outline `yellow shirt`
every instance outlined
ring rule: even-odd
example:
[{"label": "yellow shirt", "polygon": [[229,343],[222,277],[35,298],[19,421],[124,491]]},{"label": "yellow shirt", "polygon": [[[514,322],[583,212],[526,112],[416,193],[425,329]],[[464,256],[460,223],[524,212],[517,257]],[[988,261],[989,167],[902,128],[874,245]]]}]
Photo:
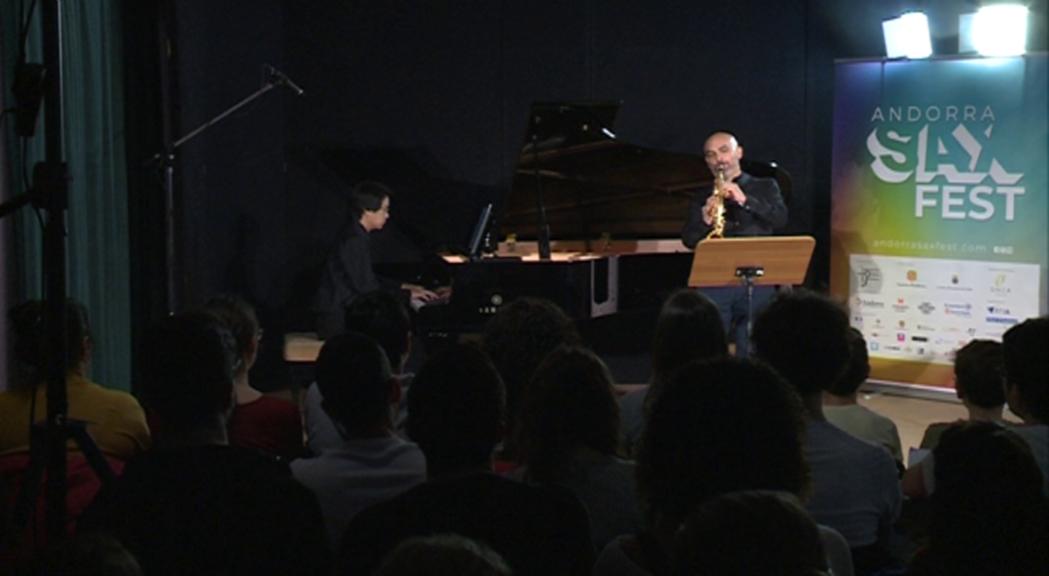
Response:
[{"label": "yellow shirt", "polygon": [[[86,421],[88,432],[102,452],[108,455],[125,460],[150,447],[150,434],[143,410],[136,399],[128,393],[105,388],[77,374],[71,373],[67,377],[67,391],[68,419]],[[0,392],[0,454],[29,449],[29,414],[33,392],[26,390]],[[35,422],[45,422],[47,412],[46,385],[41,384],[36,389]],[[75,449],[75,444],[71,441],[68,447]]]}]

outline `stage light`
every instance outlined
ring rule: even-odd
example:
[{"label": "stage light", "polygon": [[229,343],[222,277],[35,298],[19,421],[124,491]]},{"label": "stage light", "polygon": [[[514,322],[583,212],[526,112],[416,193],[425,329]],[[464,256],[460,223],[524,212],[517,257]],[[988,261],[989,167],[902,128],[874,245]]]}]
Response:
[{"label": "stage light", "polygon": [[[982,7],[974,15],[961,15],[960,22],[959,52],[967,48],[974,49],[982,56],[1012,56],[1024,54],[1026,47],[1028,7],[1017,4],[997,4]],[[968,27],[965,18],[971,16],[971,22]]]},{"label": "stage light", "polygon": [[931,57],[932,51],[927,16],[921,12],[908,12],[897,18],[883,21],[882,25],[886,48],[887,58],[902,58],[917,59]]}]

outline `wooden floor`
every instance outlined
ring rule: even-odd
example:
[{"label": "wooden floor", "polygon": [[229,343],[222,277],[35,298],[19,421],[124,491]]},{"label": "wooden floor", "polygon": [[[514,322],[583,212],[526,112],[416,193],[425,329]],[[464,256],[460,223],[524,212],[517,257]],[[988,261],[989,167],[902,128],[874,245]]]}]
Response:
[{"label": "wooden floor", "polygon": [[[925,429],[930,424],[936,422],[950,422],[966,416],[966,410],[960,402],[947,394],[943,400],[934,400],[910,397],[885,391],[860,393],[859,403],[893,420],[899,430],[903,454],[906,459],[909,448],[918,447]],[[1019,421],[1016,417],[1007,411],[1006,420]]]}]

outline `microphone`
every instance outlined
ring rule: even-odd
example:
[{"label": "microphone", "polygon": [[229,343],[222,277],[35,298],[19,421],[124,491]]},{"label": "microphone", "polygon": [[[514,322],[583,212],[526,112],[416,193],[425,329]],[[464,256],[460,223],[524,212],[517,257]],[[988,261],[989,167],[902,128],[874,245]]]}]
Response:
[{"label": "microphone", "polygon": [[276,85],[280,85],[288,87],[300,96],[304,94],[304,90],[300,87],[285,74],[273,66],[266,64],[264,67],[265,74],[269,83]]}]

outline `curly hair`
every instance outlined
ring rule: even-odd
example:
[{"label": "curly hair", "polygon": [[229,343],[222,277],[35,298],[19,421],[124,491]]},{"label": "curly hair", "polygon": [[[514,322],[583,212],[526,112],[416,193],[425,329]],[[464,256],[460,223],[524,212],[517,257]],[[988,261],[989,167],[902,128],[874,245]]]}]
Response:
[{"label": "curly hair", "polygon": [[617,453],[619,441],[619,410],[614,391],[612,377],[604,363],[592,351],[579,347],[561,347],[550,354],[537,370],[530,385],[525,393],[522,416],[517,441],[519,462],[527,466],[529,479],[539,482],[553,482],[567,476],[574,451],[582,446],[603,454],[612,455]]},{"label": "curly hair", "polygon": [[[549,353],[562,345],[575,345],[581,341],[573,321],[555,304],[546,300],[531,298],[520,298],[503,307],[486,324],[482,338],[482,346],[501,376],[506,387],[506,406],[511,431],[516,429],[520,420],[520,406],[525,389],[535,371]],[[505,447],[509,456],[517,451],[512,434]]]},{"label": "curly hair", "polygon": [[[45,302],[41,300],[30,300],[15,306],[9,310],[8,317],[12,341],[12,353],[18,369],[18,375],[13,382],[17,388],[31,388],[42,382],[45,377],[48,362],[47,351],[47,330],[45,324]],[[73,370],[83,361],[86,350],[84,342],[92,336],[86,306],[75,300],[69,298],[66,302],[66,347],[64,365],[65,370]]]},{"label": "curly hair", "polygon": [[641,438],[637,459],[638,495],[651,523],[661,516],[679,520],[700,503],[714,496],[732,491],[758,489],[786,491],[802,497],[808,490],[809,474],[803,453],[804,420],[802,402],[788,384],[767,366],[750,360],[721,358],[690,363],[676,372],[652,406],[650,418]]},{"label": "curly hair", "polygon": [[236,341],[238,357],[237,370],[244,369],[243,360],[251,351],[255,345],[255,340],[260,334],[260,325],[254,307],[246,300],[237,295],[223,294],[211,298],[204,306],[205,311],[214,315],[224,322]]}]

